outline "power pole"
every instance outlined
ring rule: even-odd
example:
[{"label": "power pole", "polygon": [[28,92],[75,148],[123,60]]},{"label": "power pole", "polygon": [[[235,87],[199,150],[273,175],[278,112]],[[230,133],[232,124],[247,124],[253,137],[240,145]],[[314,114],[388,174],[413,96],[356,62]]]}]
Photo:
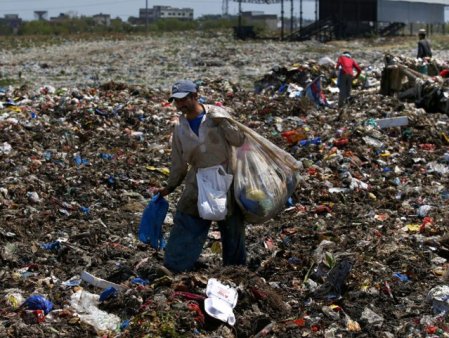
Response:
[{"label": "power pole", "polygon": [[289,0],[291,1],[291,8],[290,23],[290,33],[293,33],[293,23],[294,11],[293,0]]},{"label": "power pole", "polygon": [[299,29],[301,30],[303,26],[303,0],[300,0],[300,12],[299,25]]},{"label": "power pole", "polygon": [[145,29],[147,33],[148,31],[148,0],[146,0],[146,4],[145,17]]},{"label": "power pole", "polygon": [[229,11],[229,0],[223,0],[222,3],[222,14],[224,17],[228,17]]},{"label": "power pole", "polygon": [[284,38],[284,0],[281,0],[281,39],[283,42]]},{"label": "power pole", "polygon": [[239,30],[241,30],[242,24],[242,0],[239,0],[239,11],[238,24]]}]

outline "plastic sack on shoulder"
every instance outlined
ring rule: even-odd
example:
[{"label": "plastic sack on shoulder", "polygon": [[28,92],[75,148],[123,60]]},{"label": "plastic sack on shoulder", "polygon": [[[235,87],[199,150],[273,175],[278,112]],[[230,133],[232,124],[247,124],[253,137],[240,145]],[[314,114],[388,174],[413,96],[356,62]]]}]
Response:
[{"label": "plastic sack on shoulder", "polygon": [[272,218],[285,208],[286,203],[295,190],[300,178],[299,170],[301,169],[300,163],[290,154],[277,146],[250,128],[232,119],[232,116],[227,112],[221,109],[216,109],[210,113],[212,118],[222,118],[227,119],[235,125],[245,134],[246,138],[244,144],[236,149],[236,154],[233,165],[234,171],[234,194],[236,201],[243,213],[246,221],[253,223],[262,223]]},{"label": "plastic sack on shoulder", "polygon": [[149,243],[152,247],[156,249],[162,249],[165,245],[163,238],[162,226],[168,211],[168,203],[160,194],[156,194],[150,201],[143,213],[140,223],[138,231],[138,237],[140,241],[147,244]]},{"label": "plastic sack on shoulder", "polygon": [[290,154],[278,147],[249,128],[237,122],[239,126],[246,136],[245,143],[236,149],[236,155],[234,175],[234,192],[237,203],[243,211],[246,220],[253,223],[262,223],[270,219],[283,210],[289,198],[295,190],[299,179],[299,171],[300,167],[298,161]]},{"label": "plastic sack on shoulder", "polygon": [[227,193],[232,182],[233,176],[228,174],[221,165],[205,168],[199,168],[196,175],[198,188],[198,211],[201,218],[208,220],[218,221],[225,219],[227,212]]}]

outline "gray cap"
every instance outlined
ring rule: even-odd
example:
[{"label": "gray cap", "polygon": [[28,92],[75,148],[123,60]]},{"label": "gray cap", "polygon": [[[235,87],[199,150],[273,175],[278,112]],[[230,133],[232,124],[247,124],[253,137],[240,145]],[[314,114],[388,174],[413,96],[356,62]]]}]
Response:
[{"label": "gray cap", "polygon": [[426,30],[424,29],[419,29],[418,33],[420,34],[418,35],[425,35],[426,34]]},{"label": "gray cap", "polygon": [[194,82],[193,82],[189,80],[183,80],[176,82],[172,87],[171,95],[168,101],[171,102],[175,99],[180,99],[184,98],[191,93],[196,93],[197,91],[197,87]]}]

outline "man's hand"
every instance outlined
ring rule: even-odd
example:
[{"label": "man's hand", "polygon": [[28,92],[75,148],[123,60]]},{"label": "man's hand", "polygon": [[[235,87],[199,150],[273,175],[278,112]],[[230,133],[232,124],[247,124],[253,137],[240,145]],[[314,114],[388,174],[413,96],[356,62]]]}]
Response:
[{"label": "man's hand", "polygon": [[154,193],[155,195],[159,193],[161,197],[163,197],[169,194],[170,192],[167,188],[163,187],[162,188],[158,188],[154,190]]}]

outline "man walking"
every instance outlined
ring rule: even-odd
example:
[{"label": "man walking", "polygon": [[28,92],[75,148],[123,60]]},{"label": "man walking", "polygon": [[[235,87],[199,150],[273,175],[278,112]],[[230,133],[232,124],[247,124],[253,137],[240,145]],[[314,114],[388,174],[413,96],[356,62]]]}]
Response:
[{"label": "man walking", "polygon": [[[185,184],[184,191],[178,202],[173,226],[165,250],[164,265],[173,272],[189,271],[193,268],[201,253],[212,221],[200,218],[197,205],[198,197],[198,189],[196,175],[198,169],[221,165],[227,173],[232,175],[233,147],[237,147],[243,144],[245,137],[243,133],[226,119],[213,116],[215,112],[228,115],[221,107],[200,104],[198,100],[197,86],[191,80],[184,80],[176,83],[172,86],[172,94],[168,100],[174,104],[181,114],[178,122],[174,128],[172,140],[172,163],[166,188],[157,189],[159,193],[164,196],[174,191],[181,183]],[[221,233],[223,265],[245,265],[246,259],[244,217],[234,199],[232,185],[227,195],[227,215],[225,219],[217,222]]]}]

